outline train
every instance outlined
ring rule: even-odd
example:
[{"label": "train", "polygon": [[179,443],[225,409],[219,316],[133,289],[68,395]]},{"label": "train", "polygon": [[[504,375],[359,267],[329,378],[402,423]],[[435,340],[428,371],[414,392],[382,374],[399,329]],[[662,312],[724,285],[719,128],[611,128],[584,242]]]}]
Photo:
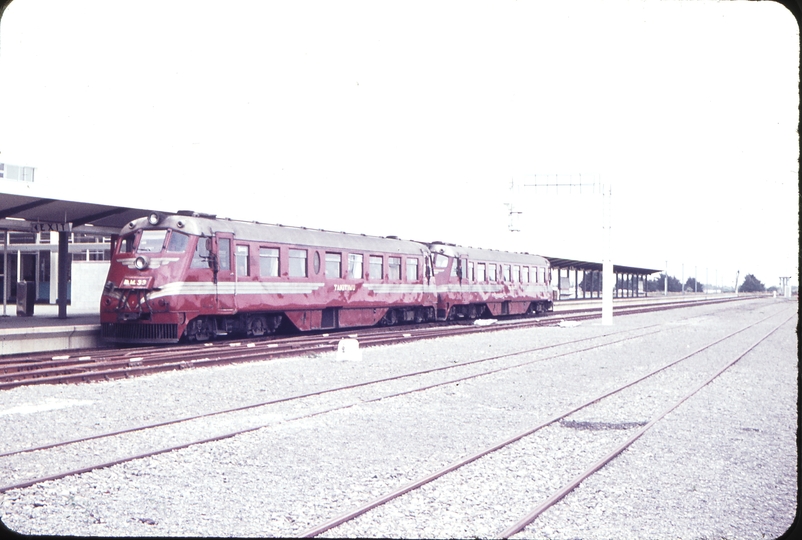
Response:
[{"label": "train", "polygon": [[112,257],[100,304],[101,337],[106,343],[147,344],[206,341],[223,335],[262,336],[274,333],[283,325],[298,331],[321,330],[544,313],[553,309],[554,296],[548,259],[531,254],[465,247],[438,241],[428,242],[232,220],[186,210],[167,214],[153,213],[128,223],[112,240]]}]

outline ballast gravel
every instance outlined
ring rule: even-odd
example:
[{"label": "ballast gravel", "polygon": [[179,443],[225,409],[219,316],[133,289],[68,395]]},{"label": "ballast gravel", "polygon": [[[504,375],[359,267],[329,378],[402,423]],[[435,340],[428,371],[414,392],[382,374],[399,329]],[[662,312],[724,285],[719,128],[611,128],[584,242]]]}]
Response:
[{"label": "ballast gravel", "polygon": [[[253,409],[168,430],[151,430],[107,442],[0,458],[0,484],[90,464],[185,440],[258,424],[267,426],[245,434],[0,494],[1,523],[20,534],[99,536],[202,536],[289,537],[306,530],[580,404],[748,324],[775,315],[733,339],[691,358],[684,369],[669,370],[495,453],[323,534],[332,537],[456,538],[493,537],[642,426],[674,399],[798,309],[796,303],[780,299],[756,299],[723,306],[704,306],[616,318],[611,328],[588,322],[578,326],[510,330],[363,349],[361,362],[338,362],[334,353],[176,372],[105,383],[21,387],[0,393],[0,452],[286,396],[480,358],[496,359],[455,370]],[[773,538],[789,529],[797,513],[797,376],[795,318],[721,376],[649,430],[629,448],[515,536],[523,538]],[[526,362],[526,366],[396,397],[376,398],[486,370]],[[597,335],[597,340],[532,350]],[[590,351],[590,345],[624,340]]]}]

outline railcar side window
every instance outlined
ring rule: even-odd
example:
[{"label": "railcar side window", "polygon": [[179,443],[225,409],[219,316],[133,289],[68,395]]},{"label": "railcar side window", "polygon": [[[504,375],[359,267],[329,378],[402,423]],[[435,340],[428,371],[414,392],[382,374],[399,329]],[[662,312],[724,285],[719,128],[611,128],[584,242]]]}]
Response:
[{"label": "railcar side window", "polygon": [[231,252],[231,240],[226,238],[227,239],[218,239],[219,270],[230,270],[231,266],[230,260]]},{"label": "railcar side window", "polygon": [[133,253],[135,237],[133,234],[121,238],[119,245],[119,253]]},{"label": "railcar side window", "polygon": [[488,267],[488,280],[492,282],[498,281],[497,280],[497,265],[495,264],[489,264]]},{"label": "railcar side window", "polygon": [[514,265],[513,267],[512,280],[514,281],[521,282],[521,267],[518,265]]},{"label": "railcar side window", "polygon": [[236,271],[238,277],[246,276],[250,276],[249,269],[249,246],[245,245],[237,245],[235,253],[236,257]]},{"label": "railcar side window", "polygon": [[[293,249],[289,249],[289,276],[294,277],[307,277],[307,250]],[[316,256],[317,268],[316,272],[319,271],[320,262],[319,255],[316,251]]]},{"label": "railcar side window", "polygon": [[348,277],[358,279],[363,279],[363,254],[354,254],[352,253],[348,255]]},{"label": "railcar side window", "polygon": [[545,272],[545,268],[539,266],[538,271],[538,282],[543,283],[547,282],[546,281]]},{"label": "railcar side window", "polygon": [[389,279],[394,280],[401,280],[401,257],[388,257],[389,269]]},{"label": "railcar side window", "polygon": [[326,278],[338,278],[342,277],[342,255],[339,253],[329,253],[327,252],[325,256],[326,264]]},{"label": "railcar side window", "polygon": [[407,258],[406,267],[407,281],[411,282],[419,280],[418,270],[419,260],[416,258],[409,257],[411,258]]},{"label": "railcar side window", "polygon": [[140,253],[157,253],[162,251],[164,244],[167,232],[166,230],[146,230],[142,232],[137,251]]},{"label": "railcar side window", "polygon": [[189,239],[189,236],[183,233],[176,231],[172,231],[168,242],[167,251],[170,252],[176,252],[181,253],[185,251],[187,247]]},{"label": "railcar side window", "polygon": [[451,268],[450,276],[453,278],[458,276],[458,271],[457,273],[458,268],[459,260],[460,259],[454,258]]},{"label": "railcar side window", "polygon": [[511,280],[510,265],[503,265],[502,269],[502,273],[503,273],[502,279],[504,282],[508,282]]},{"label": "railcar side window", "polygon": [[379,256],[369,256],[369,278],[373,280],[383,280],[383,257]]},{"label": "railcar side window", "polygon": [[524,283],[529,283],[529,267],[527,266],[523,266],[521,270],[522,270],[521,277],[521,282]]},{"label": "railcar side window", "polygon": [[485,281],[486,273],[486,264],[484,263],[478,263],[477,266],[477,273],[476,278],[477,282],[483,282]]},{"label": "railcar side window", "polygon": [[314,253],[313,264],[314,272],[315,274],[319,274],[321,266],[321,260],[320,253],[316,251]]},{"label": "railcar side window", "polygon": [[468,265],[468,281],[473,282],[475,278],[475,273],[474,262],[469,262]]},{"label": "railcar side window", "polygon": [[275,248],[270,248],[260,247],[259,249],[260,277],[279,277],[279,249]]}]

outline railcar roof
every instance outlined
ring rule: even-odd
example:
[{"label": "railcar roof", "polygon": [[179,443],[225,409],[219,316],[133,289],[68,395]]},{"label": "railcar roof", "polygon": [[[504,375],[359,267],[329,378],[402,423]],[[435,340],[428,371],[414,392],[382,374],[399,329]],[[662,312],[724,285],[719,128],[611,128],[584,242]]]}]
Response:
[{"label": "railcar roof", "polygon": [[310,246],[349,250],[383,252],[418,255],[427,251],[426,245],[418,242],[398,239],[287,226],[213,218],[179,215],[167,215],[155,226],[151,226],[145,217],[135,220],[121,230],[121,234],[140,228],[164,229],[169,228],[194,235],[213,236],[216,232],[231,233],[236,239],[260,242]]},{"label": "railcar roof", "polygon": [[470,260],[477,260],[481,261],[543,266],[549,266],[548,260],[541,256],[523,253],[519,253],[496,250],[467,247],[437,242],[428,244],[429,249],[434,253],[442,253],[451,257],[466,257]]}]

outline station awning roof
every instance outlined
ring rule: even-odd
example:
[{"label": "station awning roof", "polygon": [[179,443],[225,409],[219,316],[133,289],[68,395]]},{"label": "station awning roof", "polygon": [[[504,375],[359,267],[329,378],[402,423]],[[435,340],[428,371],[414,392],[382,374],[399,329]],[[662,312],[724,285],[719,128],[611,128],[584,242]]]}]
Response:
[{"label": "station awning roof", "polygon": [[[552,267],[563,268],[571,268],[588,271],[602,271],[602,263],[555,257],[544,256],[549,260]],[[661,269],[653,269],[631,266],[613,264],[613,273],[647,275],[664,271]]]},{"label": "station awning roof", "polygon": [[71,201],[5,193],[0,193],[0,229],[23,231],[30,231],[32,223],[51,224],[71,224],[72,230],[84,232],[96,232],[106,234],[116,234],[127,223],[148,214],[152,210]]}]

